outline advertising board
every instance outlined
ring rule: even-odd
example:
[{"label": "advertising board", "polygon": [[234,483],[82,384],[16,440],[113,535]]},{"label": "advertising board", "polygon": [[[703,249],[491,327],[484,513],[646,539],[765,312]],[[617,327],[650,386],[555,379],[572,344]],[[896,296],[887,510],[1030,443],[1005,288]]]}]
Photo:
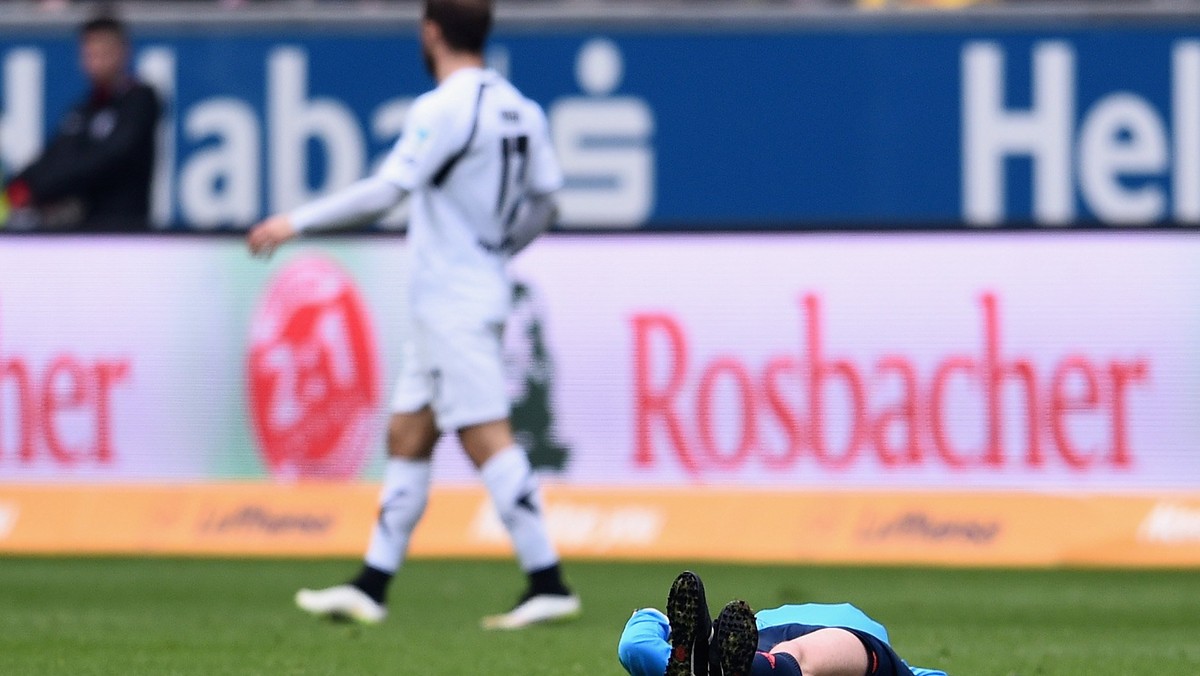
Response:
[{"label": "advertising board", "polygon": [[[1051,488],[1073,490],[1200,489],[1200,363],[1195,346],[1200,336],[1200,239],[1163,233],[996,234],[976,235],[553,236],[515,260],[514,314],[505,338],[516,418],[544,421],[525,425],[538,464],[568,483],[713,484],[791,486]],[[0,251],[0,474],[3,480],[185,480],[369,476],[380,438],[382,406],[398,367],[406,323],[402,239],[382,237],[307,240],[267,264],[251,259],[238,239],[8,237]],[[446,479],[470,479],[469,469],[446,461]]]},{"label": "advertising board", "polygon": [[[545,482],[556,536],[572,556],[738,557],[771,560],[1048,564],[1194,565],[1200,562],[1200,312],[1200,240],[1182,232],[815,235],[550,236],[514,261],[514,314],[505,336],[515,426]],[[11,551],[147,551],[189,553],[356,554],[374,506],[388,388],[398,370],[405,327],[402,239],[390,236],[306,239],[268,263],[252,260],[234,237],[7,237],[0,249],[0,549]],[[435,458],[436,505],[418,553],[500,555],[503,535],[464,455],[447,438]],[[748,539],[737,505],[780,514],[792,535],[775,544],[708,551],[705,532]],[[805,534],[825,533],[818,548]]]},{"label": "advertising board", "polygon": [[[1158,18],[1122,22],[1069,19],[1007,23],[811,23],[597,27],[501,25],[488,54],[489,61],[546,108],[568,185],[562,194],[563,227],[666,230],[948,228],[1014,226],[1200,224],[1200,46],[1193,18]],[[151,25],[136,31],[135,67],[166,99],[153,215],[160,226],[199,229],[244,227],[264,215],[355,180],[378,162],[400,133],[412,99],[433,85],[421,64],[415,28],[341,25],[331,28],[225,25],[200,31]],[[27,29],[0,34],[0,162],[11,173],[33,159],[83,86],[71,33]],[[404,223],[400,213],[387,222],[391,228]]]}]

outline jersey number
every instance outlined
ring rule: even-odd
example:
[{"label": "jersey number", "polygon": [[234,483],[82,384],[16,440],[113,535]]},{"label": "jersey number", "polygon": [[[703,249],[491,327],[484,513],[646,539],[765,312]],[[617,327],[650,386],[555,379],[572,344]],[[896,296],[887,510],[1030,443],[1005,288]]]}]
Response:
[{"label": "jersey number", "polygon": [[507,231],[514,220],[524,192],[521,188],[525,185],[529,150],[529,137],[523,136],[501,138],[501,170],[496,211],[496,216],[500,219]]}]

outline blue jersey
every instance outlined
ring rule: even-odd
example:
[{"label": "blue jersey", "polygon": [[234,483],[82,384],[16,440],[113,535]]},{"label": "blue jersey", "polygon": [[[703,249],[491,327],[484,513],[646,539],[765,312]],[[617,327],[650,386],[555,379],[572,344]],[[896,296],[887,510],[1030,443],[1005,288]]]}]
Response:
[{"label": "blue jersey", "polygon": [[[845,628],[865,633],[891,647],[886,628],[851,604],[804,604],[784,606],[756,613],[756,622],[760,637],[760,650],[767,650],[779,643],[824,628]],[[626,625],[619,642],[618,655],[621,663],[632,676],[663,676],[670,653],[669,635],[670,629],[666,616],[656,609],[643,609],[635,612]],[[948,676],[944,671],[914,667],[908,667],[914,676]]]},{"label": "blue jersey", "polygon": [[756,624],[760,633],[790,624],[813,625],[827,628],[836,627],[853,629],[867,633],[885,643],[890,645],[886,627],[872,619],[852,604],[816,604],[788,605],[761,611],[756,614]]}]

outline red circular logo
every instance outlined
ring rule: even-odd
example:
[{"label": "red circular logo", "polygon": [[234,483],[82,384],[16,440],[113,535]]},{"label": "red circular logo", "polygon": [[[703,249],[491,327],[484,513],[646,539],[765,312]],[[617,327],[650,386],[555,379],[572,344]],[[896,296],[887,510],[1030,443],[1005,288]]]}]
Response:
[{"label": "red circular logo", "polygon": [[351,278],[334,263],[324,258],[305,257],[288,264],[271,282],[253,318],[248,365],[248,385],[252,424],[263,458],[272,475],[279,478],[316,477],[342,479],[356,476],[377,434],[378,368],[374,337],[366,308]]}]

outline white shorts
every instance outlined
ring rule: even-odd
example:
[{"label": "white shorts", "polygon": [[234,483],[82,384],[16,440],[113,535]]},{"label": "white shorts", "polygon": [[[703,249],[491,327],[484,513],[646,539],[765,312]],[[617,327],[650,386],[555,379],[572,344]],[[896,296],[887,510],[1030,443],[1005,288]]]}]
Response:
[{"label": "white shorts", "polygon": [[428,405],[432,407],[438,428],[445,433],[474,425],[508,418],[510,411],[504,368],[502,338],[503,325],[498,322],[472,321],[461,318],[447,321],[430,322],[414,319],[412,334],[402,344],[401,370],[391,403],[392,413],[410,413],[418,411]]}]

